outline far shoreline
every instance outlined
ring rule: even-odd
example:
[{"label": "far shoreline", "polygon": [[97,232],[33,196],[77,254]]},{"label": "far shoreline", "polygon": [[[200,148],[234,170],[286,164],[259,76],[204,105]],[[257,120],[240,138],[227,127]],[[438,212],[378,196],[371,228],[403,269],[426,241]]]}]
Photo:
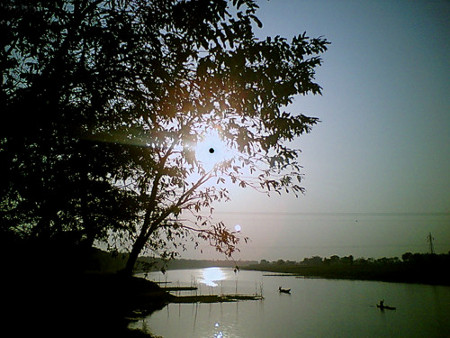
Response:
[{"label": "far shoreline", "polygon": [[312,279],[315,278],[340,280],[371,281],[397,283],[418,284],[441,286],[450,286],[450,278],[446,276],[444,270],[439,274],[430,275],[425,272],[421,272],[414,269],[407,269],[399,267],[395,268],[385,268],[381,267],[369,268],[357,266],[341,267],[326,267],[320,266],[308,267],[304,266],[288,267],[272,267],[247,266],[240,268],[243,270],[259,271],[276,274],[281,274],[298,278]]}]

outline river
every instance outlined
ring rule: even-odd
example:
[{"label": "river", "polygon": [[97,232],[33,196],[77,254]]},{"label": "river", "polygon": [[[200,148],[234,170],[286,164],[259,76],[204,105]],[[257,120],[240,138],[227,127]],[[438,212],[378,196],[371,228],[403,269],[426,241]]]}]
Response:
[{"label": "river", "polygon": [[[159,272],[150,273],[147,278],[157,282],[170,282],[169,286],[198,286],[197,294],[262,294],[265,300],[254,300],[231,303],[199,304],[170,304],[142,320],[131,323],[130,327],[148,330],[154,334],[168,338],[185,337],[450,337],[450,287],[368,281],[332,280],[323,279],[299,278],[291,276],[267,276],[267,273],[256,271],[240,271],[236,273],[231,268],[206,268],[202,269],[170,270],[164,275]],[[387,305],[395,306],[397,310],[387,310],[381,311],[374,305],[383,298]],[[291,294],[278,293],[278,287],[291,288]],[[180,295],[189,295],[185,291]]]}]

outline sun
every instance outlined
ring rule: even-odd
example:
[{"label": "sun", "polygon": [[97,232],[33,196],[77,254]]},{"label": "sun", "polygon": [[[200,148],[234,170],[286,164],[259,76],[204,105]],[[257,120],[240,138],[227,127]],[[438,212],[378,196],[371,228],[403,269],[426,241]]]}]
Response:
[{"label": "sun", "polygon": [[217,131],[213,130],[213,131],[208,132],[196,146],[195,149],[195,155],[197,160],[204,170],[208,172],[212,170],[217,165],[233,156],[232,151],[228,148],[226,144],[220,137]]}]

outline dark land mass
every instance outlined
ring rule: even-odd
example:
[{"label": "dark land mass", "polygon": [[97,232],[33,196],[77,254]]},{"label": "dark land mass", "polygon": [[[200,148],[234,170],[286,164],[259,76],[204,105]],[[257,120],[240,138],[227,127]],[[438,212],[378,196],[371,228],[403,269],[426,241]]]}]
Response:
[{"label": "dark land mass", "polygon": [[[75,250],[71,254],[58,252],[40,247],[39,251],[25,250],[14,257],[10,252],[10,258],[2,267],[3,294],[2,301],[2,330],[9,333],[11,337],[27,337],[31,336],[54,337],[150,337],[141,331],[127,329],[129,318],[135,317],[135,313],[146,315],[164,307],[171,296],[155,283],[140,278],[130,277],[120,273],[93,271],[88,256],[84,250]],[[82,268],[82,261],[88,265],[89,269]]]},{"label": "dark land mass", "polygon": [[[226,302],[261,298],[257,296],[238,295],[218,296],[174,296],[169,293],[170,289],[161,288],[158,284],[141,278],[126,276],[120,272],[126,261],[126,255],[106,253],[97,249],[68,246],[61,243],[13,242],[0,248],[0,253],[3,260],[2,268],[3,294],[2,301],[3,317],[3,332],[8,332],[11,336],[80,337],[151,337],[151,335],[137,330],[127,329],[129,322],[144,317],[156,310],[162,309],[167,303]],[[197,267],[217,266],[217,261],[204,261],[198,262],[186,261],[174,266]],[[143,264],[141,268],[149,265]]]},{"label": "dark land mass", "polygon": [[4,332],[11,332],[16,336],[37,336],[41,334],[46,337],[151,337],[151,335],[138,330],[131,330],[127,328],[130,321],[137,320],[163,308],[167,303],[216,303],[263,299],[258,295],[219,295],[175,296],[153,282],[138,277],[126,277],[120,274],[105,274],[85,273],[83,274],[50,274],[37,278],[30,279],[22,275],[19,281],[16,277],[13,285],[5,285],[9,292],[3,305],[7,309]]},{"label": "dark land mass", "polygon": [[391,282],[416,283],[434,285],[450,286],[450,277],[448,273],[450,266],[450,254],[419,254],[405,253],[402,257],[402,261],[398,258],[366,259],[361,258],[354,261],[353,256],[343,257],[333,256],[329,258],[313,257],[305,259],[301,262],[279,260],[274,262],[262,261],[258,264],[251,265],[243,267],[243,269],[264,271],[276,273],[288,273],[297,276],[312,278],[316,277],[334,279],[367,280]]},{"label": "dark land mass", "polygon": [[160,309],[166,304],[168,294],[160,289],[156,284],[137,278],[124,277],[116,274],[48,274],[33,278],[20,274],[9,280],[14,284],[6,284],[8,292],[3,301],[5,313],[3,317],[5,324],[2,329],[6,332],[13,333],[12,336],[23,336],[68,337],[146,337],[143,333],[127,329],[128,319],[134,316],[135,310],[143,314],[149,314],[155,310]]}]

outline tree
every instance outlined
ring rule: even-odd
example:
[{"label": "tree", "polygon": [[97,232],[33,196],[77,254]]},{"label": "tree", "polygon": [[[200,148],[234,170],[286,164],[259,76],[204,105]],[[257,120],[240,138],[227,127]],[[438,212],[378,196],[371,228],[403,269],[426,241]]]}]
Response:
[{"label": "tree", "polygon": [[354,257],[351,255],[345,257],[342,257],[340,260],[341,263],[343,264],[347,264],[352,265],[354,261]]},{"label": "tree", "polygon": [[[203,212],[212,212],[213,204],[230,198],[226,185],[237,184],[243,188],[250,187],[268,193],[292,192],[296,195],[303,192],[301,167],[298,162],[299,149],[291,148],[288,142],[309,131],[319,119],[288,111],[295,95],[320,94],[322,89],[314,80],[315,68],[321,64],[320,54],[326,50],[328,42],[323,38],[309,38],[305,32],[289,41],[279,36],[258,41],[253,30],[262,23],[256,18],[257,4],[252,0],[146,1],[142,0],[24,1],[20,6],[12,0],[3,4],[2,23],[11,33],[2,38],[1,64],[5,80],[2,85],[1,103],[9,116],[19,109],[27,114],[14,129],[2,129],[2,156],[11,167],[25,168],[23,175],[33,182],[43,182],[52,189],[69,184],[79,184],[85,195],[70,194],[58,203],[53,203],[62,193],[60,189],[43,202],[26,194],[14,176],[3,189],[10,213],[26,200],[38,206],[30,211],[35,219],[33,229],[57,228],[55,220],[68,211],[71,219],[78,220],[89,184],[94,181],[103,186],[95,196],[98,205],[121,206],[131,204],[126,216],[117,218],[116,226],[87,226],[92,214],[86,211],[78,228],[94,228],[98,238],[106,235],[105,228],[128,236],[133,242],[126,272],[130,274],[137,258],[146,245],[153,249],[177,249],[187,239],[209,241],[217,250],[231,256],[240,240],[239,235]],[[209,168],[200,159],[196,145],[211,134],[221,139],[230,155]],[[31,174],[30,159],[46,163],[60,181],[51,181],[45,178],[45,172]],[[61,175],[61,168],[67,164],[69,173]],[[88,147],[90,154],[80,149],[82,144]],[[77,158],[79,163],[74,166],[69,162]],[[113,199],[117,194],[124,197],[119,201]]]},{"label": "tree", "polygon": [[403,262],[411,262],[413,255],[411,252],[407,252],[403,254],[402,257]]},{"label": "tree", "polygon": [[332,255],[329,259],[330,264],[338,264],[340,261],[341,260],[339,256],[337,255]]},{"label": "tree", "polygon": [[91,244],[98,238],[106,238],[109,228],[121,227],[134,217],[134,196],[113,184],[118,174],[117,160],[128,151],[121,145],[91,143],[84,135],[86,130],[102,129],[114,124],[114,110],[111,103],[117,95],[116,89],[122,85],[122,71],[115,62],[108,63],[108,57],[117,58],[118,53],[107,47],[108,37],[117,34],[118,29],[102,27],[101,17],[106,10],[107,2],[95,1],[11,1],[1,1],[0,8],[1,44],[0,63],[3,79],[0,93],[0,102],[4,116],[8,116],[8,123],[2,123],[0,130],[0,160],[2,164],[2,175],[0,209],[2,232],[11,231],[23,237],[47,239],[67,230],[78,234],[78,239]]},{"label": "tree", "polygon": [[323,263],[323,259],[319,256],[314,256],[310,258],[304,258],[302,262],[302,264],[306,265],[310,265],[314,266],[321,265]]}]

